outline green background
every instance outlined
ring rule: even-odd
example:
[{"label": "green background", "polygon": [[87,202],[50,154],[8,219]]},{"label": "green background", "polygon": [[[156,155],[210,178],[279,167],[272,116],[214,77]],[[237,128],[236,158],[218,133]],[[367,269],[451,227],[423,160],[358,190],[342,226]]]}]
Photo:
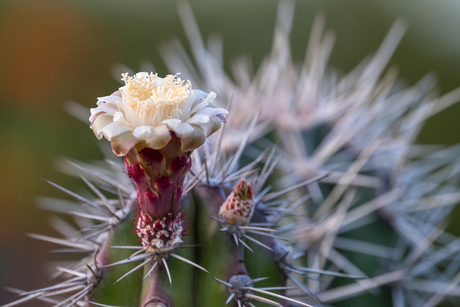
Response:
[{"label": "green background", "polygon": [[[77,191],[82,188],[78,181],[56,171],[56,162],[61,156],[88,161],[103,157],[89,127],[64,113],[64,103],[73,100],[89,107],[95,106],[96,97],[109,94],[119,87],[119,82],[113,78],[111,72],[114,65],[120,63],[139,71],[143,62],[152,62],[161,75],[168,73],[159,55],[158,47],[176,37],[188,47],[175,5],[173,0],[80,0],[76,1],[32,0],[16,1],[0,1],[0,273],[0,285],[30,290],[47,285],[47,277],[52,268],[44,263],[63,258],[46,252],[55,246],[25,237],[24,233],[58,234],[47,224],[53,214],[38,209],[35,203],[38,196],[64,197],[61,193],[41,181],[38,177],[44,177]],[[460,1],[443,1],[304,0],[297,1],[292,36],[293,57],[302,60],[314,16],[319,12],[324,12],[327,19],[326,27],[336,32],[337,38],[330,64],[340,71],[348,72],[367,55],[375,51],[394,21],[401,16],[409,23],[409,29],[390,64],[399,67],[401,79],[409,86],[433,70],[438,76],[440,93],[445,93],[460,85]],[[253,59],[254,69],[270,49],[278,0],[204,0],[190,2],[204,38],[220,34],[224,41],[224,57],[227,69],[234,57],[250,55]],[[454,144],[460,141],[459,130],[460,103],[444,111],[428,121],[418,141],[422,143]],[[449,230],[460,236],[460,225],[454,221],[460,214],[460,210],[454,210]],[[11,301],[14,296],[3,290],[0,294],[0,305]],[[37,301],[24,306],[42,306]]]}]

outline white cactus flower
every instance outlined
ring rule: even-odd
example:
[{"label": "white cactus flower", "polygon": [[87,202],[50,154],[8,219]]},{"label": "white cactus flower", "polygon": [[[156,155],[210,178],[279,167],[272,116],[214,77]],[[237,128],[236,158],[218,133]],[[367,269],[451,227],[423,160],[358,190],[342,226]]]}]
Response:
[{"label": "white cactus flower", "polygon": [[119,156],[123,156],[140,141],[145,141],[152,149],[161,149],[172,139],[172,131],[181,141],[183,151],[190,151],[202,145],[206,138],[218,130],[225,119],[223,115],[229,113],[226,109],[214,107],[211,103],[217,95],[213,92],[207,93],[200,90],[192,90],[190,81],[183,81],[176,75],[171,75],[161,78],[152,73],[141,72],[131,77],[126,73],[122,75],[125,85],[112,95],[98,98],[98,108],[92,108],[90,117],[91,127],[98,139],[104,137],[111,142],[114,153]]}]

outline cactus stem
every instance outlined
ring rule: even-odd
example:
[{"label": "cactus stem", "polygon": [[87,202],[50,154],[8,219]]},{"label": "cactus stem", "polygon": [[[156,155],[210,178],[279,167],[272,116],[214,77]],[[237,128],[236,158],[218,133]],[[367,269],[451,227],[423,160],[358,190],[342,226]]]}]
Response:
[{"label": "cactus stem", "polygon": [[189,248],[199,247],[203,245],[201,244],[195,244],[193,245],[183,245],[176,247],[176,249],[180,249]]},{"label": "cactus stem", "polygon": [[143,302],[140,306],[147,307],[171,307],[170,298],[167,297],[165,292],[162,289],[161,282],[159,276],[159,268],[155,265],[152,267],[157,267],[156,271],[155,269],[149,276],[151,277],[148,280],[149,284],[148,291],[144,298],[143,297]]}]

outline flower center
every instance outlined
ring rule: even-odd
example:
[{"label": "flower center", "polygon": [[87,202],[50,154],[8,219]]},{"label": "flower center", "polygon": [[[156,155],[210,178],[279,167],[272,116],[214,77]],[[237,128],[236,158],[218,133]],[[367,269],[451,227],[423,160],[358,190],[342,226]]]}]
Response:
[{"label": "flower center", "polygon": [[132,77],[125,73],[122,78],[126,85],[121,89],[123,100],[119,105],[120,110],[122,111],[126,120],[133,128],[144,125],[151,126],[158,126],[164,119],[175,118],[183,120],[187,120],[190,115],[190,106],[188,103],[191,92],[191,85],[190,81],[183,81],[176,75],[169,75],[162,79],[152,73],[138,74]]}]

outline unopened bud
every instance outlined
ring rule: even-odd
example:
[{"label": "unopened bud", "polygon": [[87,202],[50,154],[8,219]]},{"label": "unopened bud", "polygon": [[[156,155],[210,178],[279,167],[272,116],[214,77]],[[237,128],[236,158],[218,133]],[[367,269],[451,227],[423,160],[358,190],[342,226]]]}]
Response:
[{"label": "unopened bud", "polygon": [[245,179],[241,179],[239,183],[235,185],[234,189],[227,199],[220,208],[219,213],[220,216],[227,219],[227,223],[234,225],[238,222],[240,222],[244,225],[248,224],[253,214],[255,205],[253,199],[254,195],[252,187]]}]

